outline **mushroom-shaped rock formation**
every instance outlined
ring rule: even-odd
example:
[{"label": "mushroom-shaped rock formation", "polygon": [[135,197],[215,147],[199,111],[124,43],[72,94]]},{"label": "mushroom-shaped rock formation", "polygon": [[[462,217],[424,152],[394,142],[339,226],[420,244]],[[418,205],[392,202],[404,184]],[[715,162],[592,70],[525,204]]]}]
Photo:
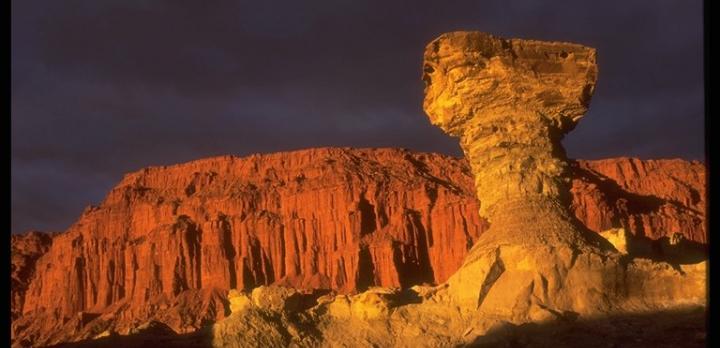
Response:
[{"label": "mushroom-shaped rock formation", "polygon": [[484,315],[506,318],[516,322],[543,320],[571,312],[585,314],[634,308],[645,309],[670,306],[683,302],[701,303],[705,300],[704,263],[685,273],[664,263],[634,262],[618,253],[606,241],[593,236],[568,210],[568,165],[561,141],[563,136],[573,128],[587,110],[597,77],[596,54],[594,49],[575,44],[498,38],[481,32],[455,32],[441,35],[426,47],[424,69],[425,93],[424,108],[432,123],[451,135],[460,137],[461,146],[470,163],[481,205],[480,214],[491,222],[491,227],[480,236],[460,269],[448,281],[448,294],[461,308],[477,310]]},{"label": "mushroom-shaped rock formation", "polygon": [[460,137],[462,147],[472,166],[478,194],[482,199],[481,215],[493,219],[492,212],[496,205],[519,199],[556,200],[566,193],[569,180],[564,151],[561,144],[562,136],[572,129],[587,110],[595,84],[597,73],[594,49],[574,44],[500,39],[480,32],[460,33],[445,34],[428,45],[425,54],[424,80],[426,84],[424,107],[432,123],[451,135]]}]

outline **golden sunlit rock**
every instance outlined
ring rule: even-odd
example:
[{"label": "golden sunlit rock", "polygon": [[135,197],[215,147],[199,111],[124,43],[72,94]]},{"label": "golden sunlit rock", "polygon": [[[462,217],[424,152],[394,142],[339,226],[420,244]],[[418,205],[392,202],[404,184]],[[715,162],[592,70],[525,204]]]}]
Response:
[{"label": "golden sunlit rock", "polygon": [[[87,344],[136,346],[132,338],[162,346],[239,347],[334,347],[345,346],[450,347],[474,344],[492,346],[525,345],[510,332],[520,324],[569,326],[568,330],[612,326],[602,333],[619,331],[612,324],[628,315],[646,315],[641,320],[674,323],[675,310],[705,306],[706,294],[704,165],[677,160],[647,161],[625,158],[595,161],[567,160],[561,141],[586,113],[598,74],[595,50],[577,44],[501,38],[478,32],[452,32],[428,43],[424,56],[425,108],[431,122],[459,140],[467,159],[396,149],[314,149],[242,158],[226,156],[163,167],[152,167],[127,175],[99,206],[89,208],[67,232],[51,236],[37,233],[13,237],[11,311],[14,348],[95,339]],[[556,331],[545,329],[534,336],[552,340]],[[702,313],[693,310],[678,317],[695,319]]]},{"label": "golden sunlit rock", "polygon": [[624,228],[614,228],[598,233],[605,239],[612,244],[612,245],[619,253],[624,254],[628,254],[628,236]]},{"label": "golden sunlit rock", "polygon": [[569,177],[561,143],[562,136],[574,127],[587,110],[597,77],[596,54],[594,49],[574,44],[513,39],[509,40],[478,32],[455,32],[442,35],[426,46],[424,65],[425,96],[424,108],[432,123],[451,135],[460,137],[461,146],[473,170],[478,196],[482,198],[481,214],[492,222],[491,211],[498,202],[515,198],[519,199],[547,197],[558,200],[565,192]]},{"label": "golden sunlit rock", "polygon": [[[669,264],[627,260],[605,240],[590,232],[570,211],[568,163],[561,142],[563,135],[572,130],[587,110],[597,77],[595,50],[574,44],[513,39],[508,40],[477,32],[455,32],[442,35],[429,44],[425,50],[424,79],[426,85],[424,107],[431,121],[449,134],[458,137],[472,170],[481,206],[480,213],[490,221],[491,227],[480,236],[461,267],[448,281],[447,291],[452,301],[466,310],[519,323],[561,317],[567,313],[590,315],[623,310],[626,305],[641,302],[646,309],[689,303],[703,304],[705,299],[704,275],[674,271]],[[660,276],[666,285],[650,288],[641,285]]]}]

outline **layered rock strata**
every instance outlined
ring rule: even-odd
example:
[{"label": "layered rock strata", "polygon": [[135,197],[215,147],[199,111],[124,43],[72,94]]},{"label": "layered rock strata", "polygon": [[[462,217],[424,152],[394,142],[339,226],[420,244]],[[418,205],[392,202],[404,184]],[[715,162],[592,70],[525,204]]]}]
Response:
[{"label": "layered rock strata", "polygon": [[[705,264],[695,257],[688,259],[685,249],[706,244],[704,174],[703,164],[680,161],[642,161],[634,159],[595,161],[567,161],[560,142],[587,110],[597,74],[595,50],[574,44],[502,39],[474,31],[445,34],[428,45],[425,56],[426,110],[432,122],[458,138],[469,161],[392,149],[319,149],[244,158],[220,157],[174,166],[149,168],[126,176],[98,207],[89,207],[68,231],[53,237],[37,233],[13,238],[12,332],[14,346],[37,346],[93,338],[101,345],[120,335],[162,335],[193,332],[214,322],[209,336],[198,346],[326,346],[349,345],[449,346],[472,343],[500,325],[561,318],[567,320],[609,313],[649,311],[682,305],[705,304]],[[422,283],[444,283],[438,286],[413,286]],[[285,285],[293,288],[260,286],[268,284]]]},{"label": "layered rock strata", "polygon": [[[275,286],[229,292],[229,316],[206,330],[201,346],[369,346],[430,347],[524,345],[492,336],[526,322],[543,322],[549,330],[560,320],[572,330],[612,326],[582,338],[582,342],[618,343],[616,321],[639,323],[629,313],[655,312],[641,317],[639,322],[664,321],[671,328],[676,312],[694,323],[693,330],[704,333],[698,322],[705,299],[705,262],[660,262],[637,255],[637,240],[666,239],[668,247],[706,239],[701,235],[683,239],[684,234],[668,231],[686,223],[701,231],[692,218],[663,223],[658,229],[644,227],[685,204],[688,216],[701,216],[699,190],[680,189],[671,200],[660,191],[680,185],[676,182],[653,184],[663,189],[635,195],[624,190],[645,181],[624,176],[621,163],[602,175],[571,182],[571,173],[598,174],[593,164],[568,162],[559,140],[574,127],[587,108],[596,78],[595,50],[573,44],[501,39],[475,31],[444,34],[427,46],[425,59],[426,109],[433,123],[459,138],[470,164],[478,196],[480,214],[491,223],[475,240],[461,267],[444,284],[396,289],[367,287],[379,281],[362,276],[369,268],[374,275],[385,262],[362,249],[387,235],[399,239],[420,234],[395,235],[392,228],[383,231],[398,211],[363,188],[348,216],[359,213],[360,221],[348,218],[360,246],[357,258],[343,264],[345,269],[357,261],[355,286],[368,289],[360,294],[322,294]],[[441,206],[439,197],[452,197],[462,191],[447,178],[454,166],[441,166],[414,156],[410,161],[423,179],[431,181],[436,189],[423,188],[434,198],[426,214]],[[227,169],[217,167],[209,177],[197,174],[184,191],[188,197],[220,180]],[[409,245],[436,245],[435,225],[422,224],[425,238],[413,238]],[[349,177],[359,172],[375,181],[386,182],[378,166],[365,173],[354,165]],[[211,225],[192,228],[193,235],[223,235]],[[377,192],[413,192],[412,186],[383,185]],[[629,161],[632,171],[658,167],[658,163]],[[158,181],[135,178],[131,182],[146,191]],[[557,330],[553,331],[553,337],[540,339],[539,347],[558,344]],[[586,228],[578,216],[594,227],[614,227],[598,235]],[[216,214],[185,215],[185,225]],[[214,260],[237,253],[212,253],[202,247],[199,255],[215,255]],[[218,263],[219,285],[228,279],[223,263]],[[590,213],[590,202],[602,202],[601,214]],[[668,333],[662,340],[676,344],[679,336]],[[318,176],[316,171],[306,171],[299,182]],[[389,176],[403,183],[408,171]],[[695,307],[691,311],[666,312],[681,306]],[[226,217],[229,227],[243,223]],[[200,283],[205,284],[207,278],[200,267]],[[411,246],[409,255],[424,255]],[[464,216],[464,226],[474,212]],[[312,243],[325,241],[316,237]]]},{"label": "layered rock strata", "polygon": [[480,312],[486,317],[499,317],[515,322],[541,321],[570,313],[587,315],[631,309],[652,308],[689,303],[705,303],[704,269],[689,273],[660,271],[671,267],[667,264],[641,261],[633,262],[619,253],[605,240],[590,232],[570,211],[570,171],[561,140],[577,123],[587,110],[597,77],[596,50],[575,44],[524,40],[508,40],[477,32],[456,32],[442,35],[426,47],[424,68],[425,94],[424,108],[432,123],[451,135],[457,136],[475,177],[475,184],[481,204],[480,214],[492,224],[478,239],[459,270],[447,281],[447,294],[452,302],[467,310]]},{"label": "layered rock strata", "polygon": [[[241,158],[219,157],[174,166],[149,168],[126,176],[99,206],[89,208],[67,232],[53,237],[36,233],[12,237],[13,257],[13,336],[29,345],[93,337],[106,333],[128,334],[149,320],[161,322],[177,332],[188,332],[229,313],[223,292],[232,288],[252,288],[258,285],[282,284],[296,288],[330,288],[344,294],[372,286],[405,287],[423,282],[442,283],[459,268],[469,248],[489,224],[476,214],[480,204],[475,196],[473,180],[466,161],[445,156],[394,149],[347,149],[326,148]],[[641,161],[634,158],[598,161],[579,161],[572,163],[573,212],[597,233],[613,227],[624,227],[626,231],[644,239],[668,240],[673,232],[681,232],[689,243],[704,242],[704,165],[680,160]],[[213,229],[214,213],[222,213],[229,223]],[[294,268],[281,265],[299,265],[301,271],[289,276]],[[344,265],[333,270],[312,265]],[[31,284],[34,293],[25,298],[25,290]],[[217,288],[203,290],[210,283]],[[237,271],[229,272],[230,263]]]},{"label": "layered rock strata", "polygon": [[589,229],[598,232],[617,227],[624,227],[626,231],[636,236],[656,240],[668,237],[675,233],[681,233],[689,241],[701,244],[707,244],[707,234],[705,228],[706,190],[705,189],[705,166],[700,163],[680,160],[642,160],[631,158],[618,158],[592,161],[575,161],[572,166],[571,210]]},{"label": "layered rock strata", "polygon": [[42,344],[92,337],[108,330],[125,335],[146,320],[158,320],[179,333],[191,331],[226,314],[224,295],[216,295],[231,288],[250,289],[263,284],[278,284],[307,289],[319,288],[351,293],[375,285],[402,286],[446,280],[459,266],[468,248],[487,224],[474,213],[478,202],[465,188],[472,186],[464,161],[443,156],[390,149],[316,149],[243,158],[226,156],[167,167],[149,168],[126,176],[98,207],[89,207],[69,230],[53,238],[53,247],[37,261],[34,276],[26,292],[21,318],[13,322],[13,333],[18,340]]}]

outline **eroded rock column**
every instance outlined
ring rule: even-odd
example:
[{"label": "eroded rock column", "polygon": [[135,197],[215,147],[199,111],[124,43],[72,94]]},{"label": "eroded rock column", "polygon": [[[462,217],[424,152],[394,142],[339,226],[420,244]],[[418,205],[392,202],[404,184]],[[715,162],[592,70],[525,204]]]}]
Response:
[{"label": "eroded rock column", "polygon": [[[432,123],[450,135],[458,137],[473,172],[478,196],[481,203],[480,214],[490,221],[491,227],[481,235],[460,268],[447,282],[447,294],[459,307],[481,312],[483,317],[492,317],[519,322],[544,320],[571,312],[585,314],[614,311],[621,307],[650,308],[676,302],[679,297],[686,301],[697,301],[703,298],[702,288],[695,287],[688,293],[683,286],[683,275],[672,271],[667,264],[628,263],[604,241],[589,233],[569,212],[569,170],[561,140],[566,133],[573,129],[587,110],[597,77],[596,55],[594,49],[575,44],[498,38],[481,32],[455,32],[442,35],[427,46],[424,59],[425,109]],[[668,286],[657,292],[644,285],[663,277]]]},{"label": "eroded rock column", "polygon": [[478,195],[483,203],[479,213],[492,221],[497,206],[514,200],[533,201],[562,201],[566,196],[569,179],[564,151],[561,144],[562,137],[575,126],[586,111],[595,85],[597,73],[595,50],[577,44],[502,39],[478,32],[457,32],[443,35],[429,44],[425,50],[424,79],[426,85],[424,107],[432,123],[453,136],[460,137],[462,147],[472,167]]}]

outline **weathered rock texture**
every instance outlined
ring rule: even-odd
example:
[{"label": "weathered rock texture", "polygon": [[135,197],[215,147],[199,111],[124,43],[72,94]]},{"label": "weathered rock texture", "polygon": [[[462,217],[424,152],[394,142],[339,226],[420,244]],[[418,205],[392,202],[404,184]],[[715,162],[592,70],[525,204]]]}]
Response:
[{"label": "weathered rock texture", "polygon": [[[208,303],[209,313],[196,311],[186,320],[163,321],[178,333],[196,329],[204,321],[224,316],[223,304],[210,295],[196,292],[254,287],[272,283],[302,288],[327,288],[347,293],[377,284],[401,286],[447,279],[459,266],[470,245],[481,232],[485,223],[476,215],[476,199],[464,189],[471,186],[464,161],[433,154],[416,154],[400,150],[319,149],[244,158],[222,157],[162,168],[150,168],[126,176],[98,207],[90,207],[68,231],[54,238],[52,249],[37,261],[35,276],[25,296],[22,318],[14,323],[14,333],[43,344],[77,336],[78,329],[67,325],[82,312],[86,319],[110,312],[117,318],[101,325],[83,324],[94,329],[85,333],[86,338],[111,328],[125,334],[138,322],[156,318],[158,310],[179,311],[176,298],[188,292]],[[47,332],[65,332],[51,337]]]},{"label": "weathered rock texture", "polygon": [[[124,336],[110,335],[97,339],[61,346],[65,348],[114,347],[297,347],[536,347],[577,347],[580,341],[583,347],[603,348],[610,346],[628,346],[644,348],[704,347],[706,329],[704,321],[707,314],[702,308],[695,307],[648,313],[624,314],[593,318],[582,317],[537,324],[515,325],[492,318],[482,318],[475,313],[463,314],[447,303],[436,302],[425,287],[414,287],[403,292],[382,288],[372,288],[361,294],[348,296],[325,296],[318,298],[312,294],[301,294],[292,289],[270,286],[249,293],[230,291],[229,300],[234,304],[232,314],[211,326],[191,334],[172,335],[168,327],[156,322],[145,325],[136,335]],[[309,307],[297,306],[303,299],[316,304]]]},{"label": "weathered rock texture", "polygon": [[594,88],[597,75],[595,50],[575,44],[499,39],[483,33],[447,33],[429,44],[425,52],[424,80],[426,84],[424,107],[432,123],[451,135],[460,137],[461,145],[473,171],[478,197],[482,197],[481,215],[492,219],[496,205],[515,200],[561,201],[561,195],[566,194],[570,176],[561,142],[563,135],[573,128],[586,111]]},{"label": "weathered rock texture", "polygon": [[[442,283],[460,267],[470,247],[489,224],[479,217],[472,176],[466,161],[445,156],[394,149],[359,150],[331,148],[245,157],[218,157],[174,166],[149,168],[126,176],[98,207],[90,207],[68,231],[54,237],[51,250],[37,262],[36,278],[32,261],[47,250],[51,238],[38,234],[13,237],[13,313],[26,313],[12,324],[16,342],[42,344],[91,337],[110,332],[128,333],[149,320],[161,321],[177,332],[187,332],[229,313],[223,291],[274,283],[300,288],[332,288],[343,294],[375,285],[391,287],[407,286],[423,282]],[[679,230],[690,241],[704,242],[704,165],[680,160],[647,161],[619,159],[573,162],[573,205],[575,214],[597,232],[614,227],[624,227],[629,232],[659,239]],[[28,283],[31,289],[23,306],[24,290]]]},{"label": "weathered rock texture", "polygon": [[[13,324],[14,345],[38,345],[96,337],[99,344],[110,343],[115,334],[189,332],[216,321],[194,346],[454,346],[481,342],[492,332],[514,323],[583,319],[597,315],[658,310],[686,305],[705,305],[705,264],[675,258],[673,263],[652,261],[677,252],[680,246],[705,244],[703,169],[697,162],[621,160],[567,162],[560,140],[586,112],[597,74],[594,49],[572,44],[500,39],[486,34],[460,32],[443,35],[428,45],[425,56],[426,110],[432,122],[460,139],[473,175],[462,160],[398,150],[319,149],[245,158],[221,157],[168,167],[151,168],[126,176],[99,207],[90,207],[68,231],[53,238],[51,249],[33,248],[28,261],[42,255],[28,273],[14,294],[14,313],[23,313]],[[335,289],[339,295],[280,287],[256,287],[271,283],[310,289]],[[647,242],[647,251],[637,255],[641,241]],[[438,286],[409,286],[422,283],[444,283]],[[405,289],[374,288],[373,284]]]},{"label": "weathered rock texture", "polygon": [[642,160],[631,158],[612,159],[592,161],[577,161],[573,167],[573,179],[571,187],[572,202],[571,209],[578,218],[590,229],[597,232],[621,226],[634,235],[657,239],[670,236],[675,232],[682,233],[688,240],[703,244],[708,243],[705,227],[706,193],[705,188],[705,166],[699,163],[680,160]]},{"label": "weathered rock texture", "polygon": [[35,266],[36,261],[49,249],[52,243],[52,236],[48,234],[36,231],[31,231],[24,234],[12,235],[11,238],[11,320],[18,318],[23,307],[25,297],[25,293],[31,280],[34,278]]},{"label": "weathered rock texture", "polygon": [[675,271],[666,263],[631,261],[615,250],[610,243],[589,231],[569,210],[570,171],[561,142],[563,135],[573,129],[588,107],[597,76],[595,50],[575,44],[521,40],[507,40],[476,32],[456,32],[442,35],[427,46],[425,53],[425,109],[431,121],[450,135],[457,136],[471,167],[481,205],[480,213],[493,224],[478,239],[461,267],[447,282],[447,295],[451,301],[470,311],[515,322],[541,321],[571,313],[587,315],[628,310],[653,309],[689,303],[705,303],[705,269],[694,272]]}]

